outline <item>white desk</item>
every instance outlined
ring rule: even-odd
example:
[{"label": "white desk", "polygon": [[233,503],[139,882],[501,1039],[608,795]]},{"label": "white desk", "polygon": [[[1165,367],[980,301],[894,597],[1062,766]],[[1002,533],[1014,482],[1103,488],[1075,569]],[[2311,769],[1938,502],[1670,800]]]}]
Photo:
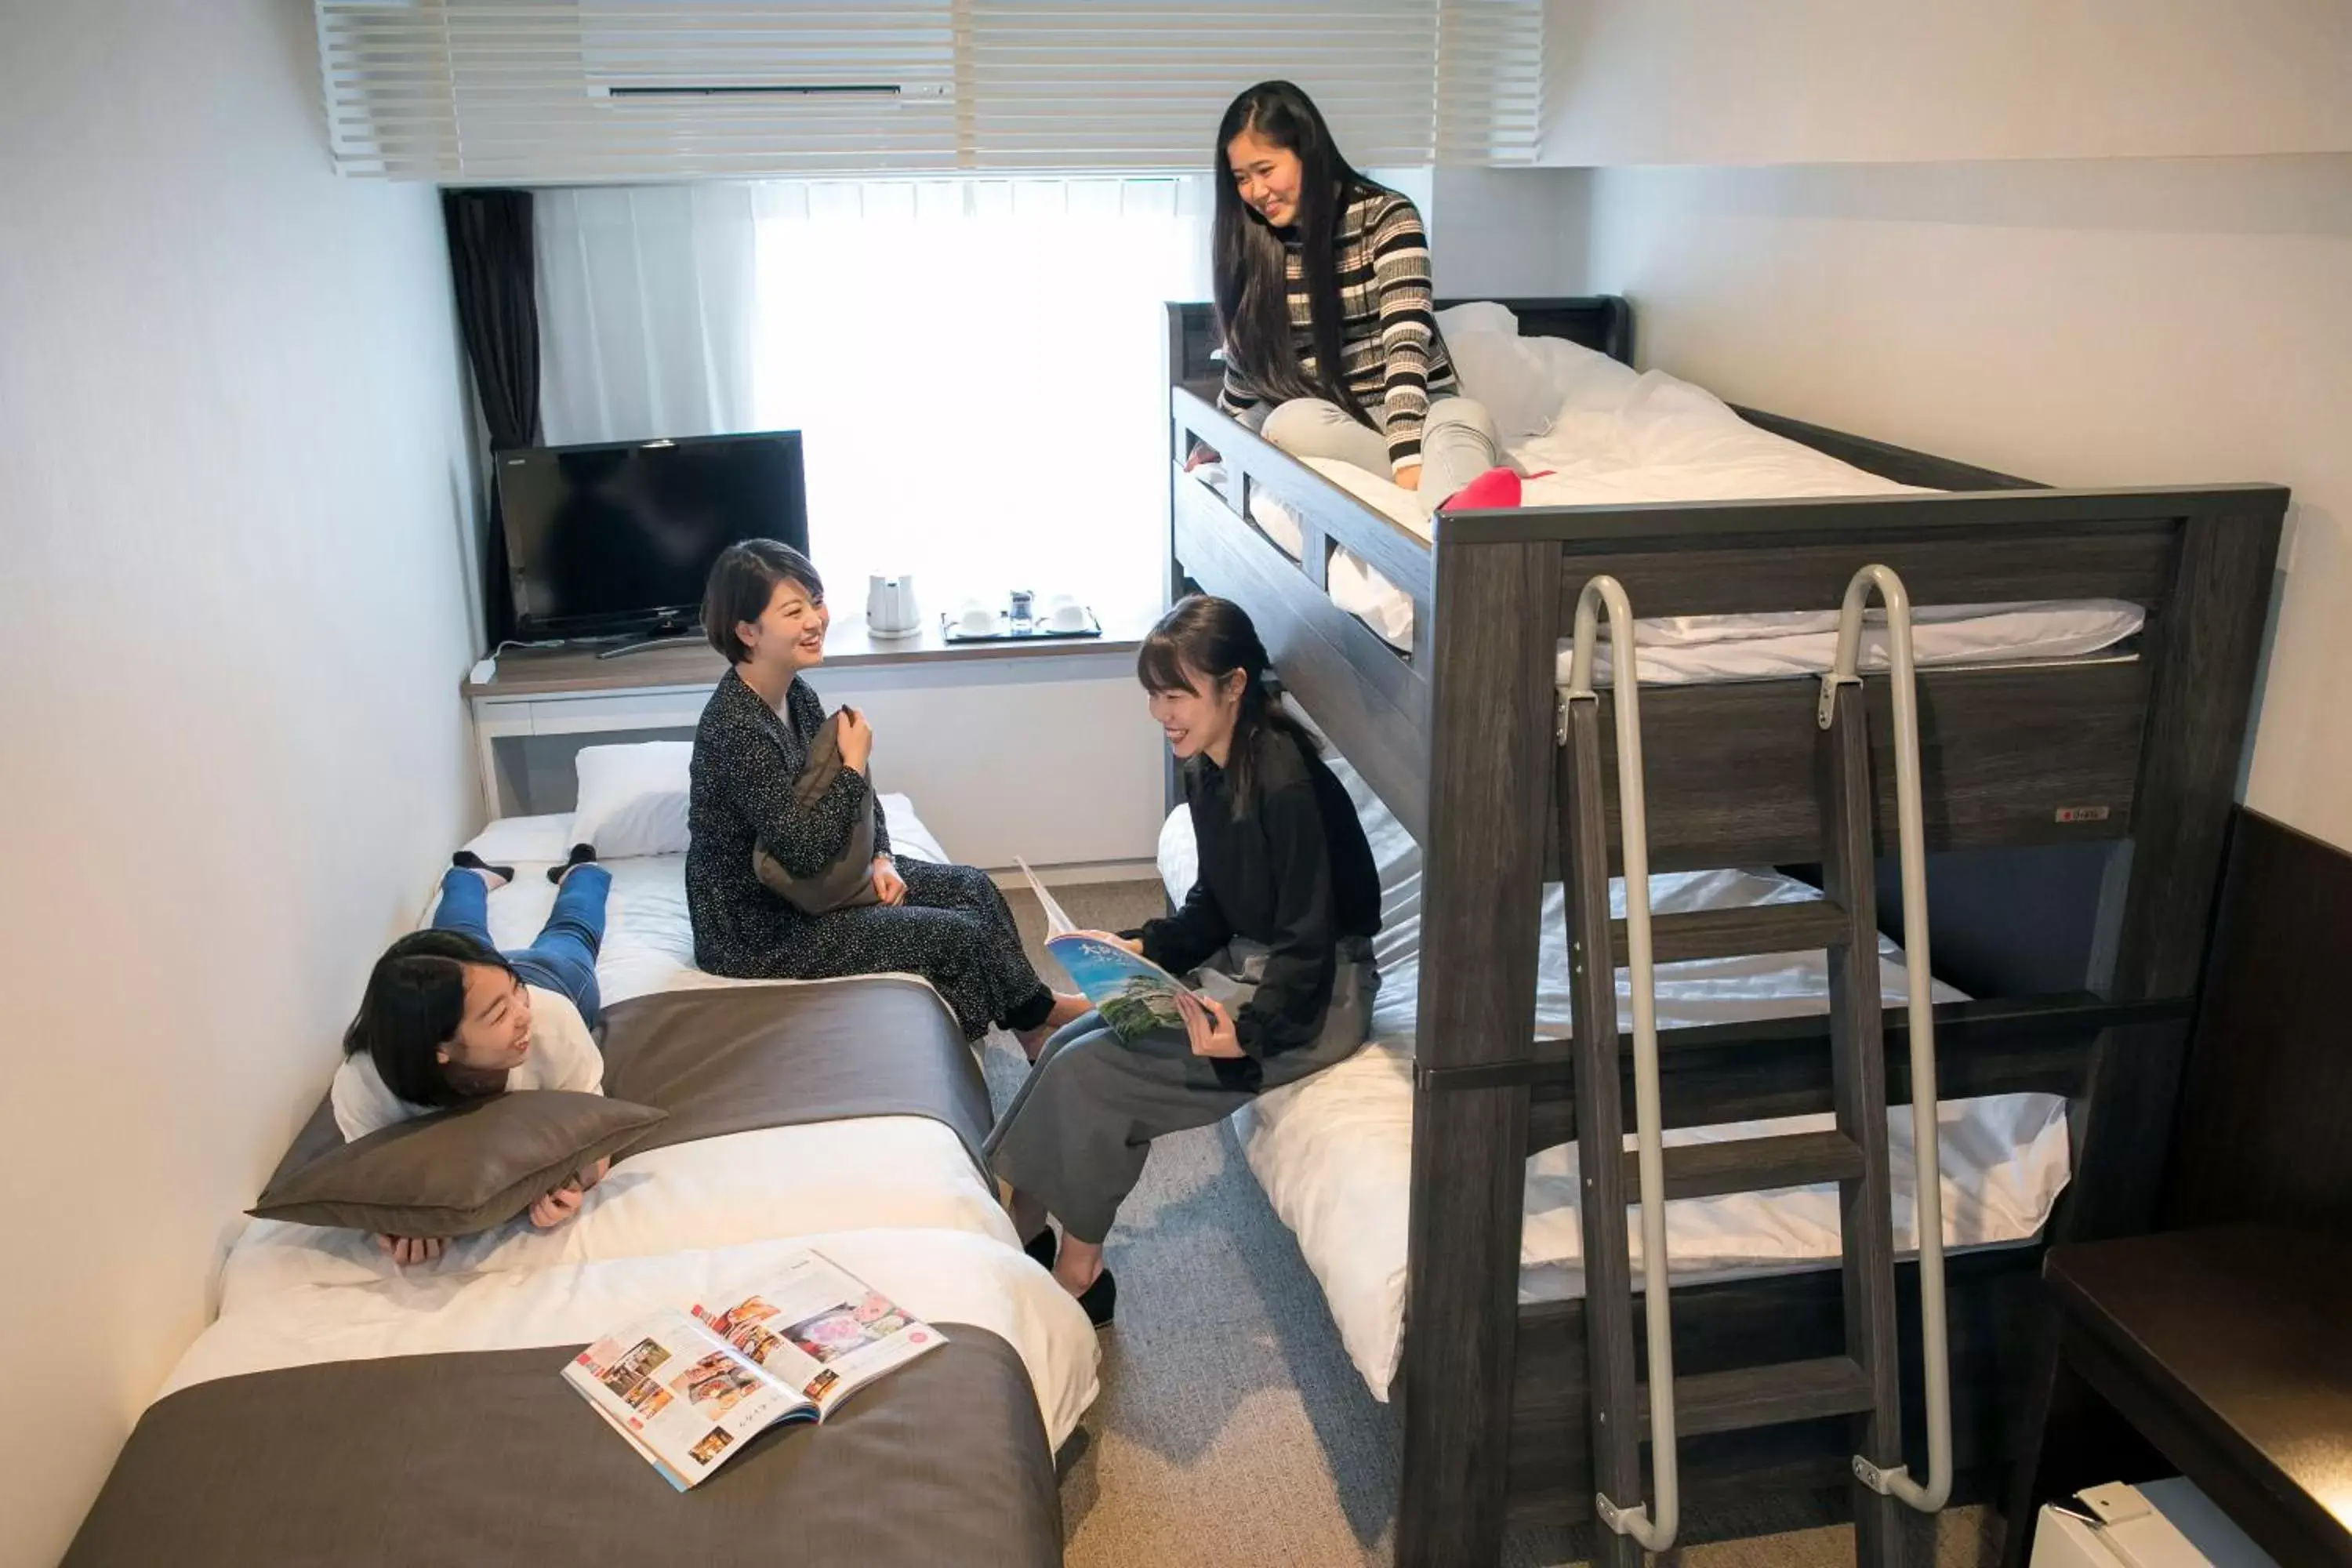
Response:
[{"label": "white desk", "polygon": [[[826,662],[806,677],[829,706],[855,703],[875,724],[874,775],[882,787],[908,794],[953,855],[992,869],[1010,868],[1016,854],[1036,865],[1130,874],[1154,856],[1164,788],[1161,739],[1133,677],[1133,659],[1149,618],[1107,624],[1102,638],[1001,644],[945,644],[933,623],[919,637],[870,639],[859,616],[842,616],[829,633]],[[491,815],[568,810],[572,803],[569,756],[583,744],[690,736],[725,662],[704,643],[677,643],[604,658],[577,650],[509,650],[488,682],[462,684],[473,722],[480,782]]]}]

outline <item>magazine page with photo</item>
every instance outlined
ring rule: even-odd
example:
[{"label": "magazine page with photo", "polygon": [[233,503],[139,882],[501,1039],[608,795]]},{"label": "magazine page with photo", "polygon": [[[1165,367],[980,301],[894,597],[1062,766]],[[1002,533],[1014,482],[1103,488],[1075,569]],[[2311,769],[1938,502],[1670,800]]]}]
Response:
[{"label": "magazine page with photo", "polygon": [[587,1347],[564,1372],[565,1379],[675,1487],[686,1490],[709,1476],[760,1431],[780,1424],[819,1421],[854,1391],[943,1342],[940,1333],[814,1252],[793,1254],[775,1280],[721,1310],[697,1303],[688,1310],[658,1311]]},{"label": "magazine page with photo", "polygon": [[1045,915],[1048,935],[1044,947],[1064,967],[1076,989],[1091,1002],[1107,1025],[1124,1040],[1134,1041],[1156,1029],[1186,1030],[1187,1023],[1182,998],[1190,988],[1148,959],[1130,952],[1110,933],[1078,930],[1024,861],[1017,861]]}]

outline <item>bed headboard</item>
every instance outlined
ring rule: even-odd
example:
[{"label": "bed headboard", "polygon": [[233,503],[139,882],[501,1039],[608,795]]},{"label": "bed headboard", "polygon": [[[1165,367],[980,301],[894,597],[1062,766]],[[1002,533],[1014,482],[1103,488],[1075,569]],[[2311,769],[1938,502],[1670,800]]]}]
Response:
[{"label": "bed headboard", "polygon": [[[1629,301],[1616,296],[1499,300],[1518,320],[1522,335],[1564,338],[1630,364],[1633,324]],[[1210,383],[1220,379],[1221,366],[1211,356],[1221,342],[1213,306],[1206,303],[1171,303],[1170,315],[1169,368],[1171,384]],[[1437,302],[1441,310],[1467,300],[1447,299]]]}]

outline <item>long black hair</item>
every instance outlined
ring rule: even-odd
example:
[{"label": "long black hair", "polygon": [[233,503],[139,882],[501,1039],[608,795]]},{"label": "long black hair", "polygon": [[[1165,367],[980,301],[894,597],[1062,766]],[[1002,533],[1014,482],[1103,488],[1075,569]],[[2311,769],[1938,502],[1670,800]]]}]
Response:
[{"label": "long black hair", "polygon": [[[1360,192],[1385,190],[1351,167],[1335,144],[1321,113],[1304,91],[1286,80],[1270,80],[1250,88],[1234,99],[1220,122],[1212,163],[1215,197],[1213,239],[1213,290],[1226,353],[1253,385],[1275,399],[1326,397],[1367,425],[1372,423],[1346,384],[1342,370],[1342,312],[1337,260],[1337,229],[1347,202]],[[1310,310],[1310,334],[1320,385],[1308,382],[1292,334],[1284,238],[1240,196],[1229,163],[1229,144],[1247,131],[1298,156],[1301,171],[1295,227]]]},{"label": "long black hair", "polygon": [[1265,737],[1286,736],[1310,754],[1319,750],[1311,732],[1275,700],[1267,684],[1268,656],[1251,619],[1238,605],[1221,598],[1195,594],[1180,601],[1163,616],[1146,637],[1138,654],[1137,677],[1147,690],[1155,694],[1192,691],[1195,675],[1218,683],[1236,668],[1244,673],[1226,764],[1236,819],[1245,816],[1256,784],[1257,751]]},{"label": "long black hair", "polygon": [[399,938],[381,957],[372,972],[358,1013],[344,1035],[346,1056],[368,1055],[386,1088],[402,1100],[417,1106],[438,1107],[457,1104],[467,1097],[452,1083],[436,1053],[456,1036],[464,1018],[466,965],[491,966],[513,978],[514,971],[500,952],[456,931],[426,930]]}]

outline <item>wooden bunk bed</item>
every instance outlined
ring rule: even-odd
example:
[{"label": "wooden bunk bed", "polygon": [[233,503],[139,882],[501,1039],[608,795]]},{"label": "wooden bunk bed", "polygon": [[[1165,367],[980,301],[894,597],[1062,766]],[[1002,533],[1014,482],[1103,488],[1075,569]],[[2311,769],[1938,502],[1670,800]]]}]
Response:
[{"label": "wooden bunk bed", "polygon": [[[1259,627],[1285,685],[1422,846],[1424,871],[1406,1332],[1395,1397],[1404,1429],[1398,1562],[1453,1565],[1496,1561],[1507,1523],[1575,1522],[1594,1509],[1584,1302],[1517,1303],[1525,1160],[1575,1137],[1571,1042],[1532,1038],[1541,885],[1563,878],[1555,794],[1555,654],[1587,582],[1612,575],[1642,617],[1833,609],[1861,565],[1891,565],[1919,605],[2111,598],[2147,609],[2136,658],[1919,670],[1917,688],[1935,952],[1973,999],[1936,1008],[1940,1098],[2036,1090],[2068,1096],[2076,1174],[2050,1231],[2083,1238],[2146,1229],[2158,1191],[2247,717],[2286,491],[2268,485],[2067,491],[1745,409],[1748,421],[1927,495],[1475,511],[1439,519],[1428,543],[1217,411],[1213,311],[1175,304],[1170,318],[1172,591],[1196,586],[1242,604]],[[1814,714],[1820,682],[1811,678],[1643,689],[1651,869],[1822,863]],[[1948,1269],[1953,1449],[1963,1497],[1986,1493],[2030,1366],[2039,1247],[1955,1257]],[[1682,1127],[1830,1110],[1833,1102],[1828,1018],[1668,1030],[1659,1043],[1664,1121]],[[1676,1379],[1836,1354],[1844,1338],[1837,1268],[1674,1289]],[[1846,1416],[1685,1436],[1678,1449],[1685,1495],[1698,1504],[1847,1480],[1856,1438]],[[1395,649],[1326,594],[1330,552],[1345,548],[1411,597],[1411,651]],[[1560,336],[1629,361],[1632,317],[1622,299],[1508,300],[1524,333]],[[1892,857],[1895,814],[1884,677],[1867,682],[1879,852]],[[1885,1015],[1886,1098],[1910,1096],[1901,1012]],[[1295,560],[1248,520],[1265,496],[1295,518],[1303,544]],[[1918,1345],[1905,1334],[1902,1405],[1917,1454]],[[1222,456],[1222,489],[1181,471],[1195,439]],[[1896,1269],[1903,1323],[1916,1326],[1916,1266]],[[1613,771],[1604,804],[1616,844]]]}]

